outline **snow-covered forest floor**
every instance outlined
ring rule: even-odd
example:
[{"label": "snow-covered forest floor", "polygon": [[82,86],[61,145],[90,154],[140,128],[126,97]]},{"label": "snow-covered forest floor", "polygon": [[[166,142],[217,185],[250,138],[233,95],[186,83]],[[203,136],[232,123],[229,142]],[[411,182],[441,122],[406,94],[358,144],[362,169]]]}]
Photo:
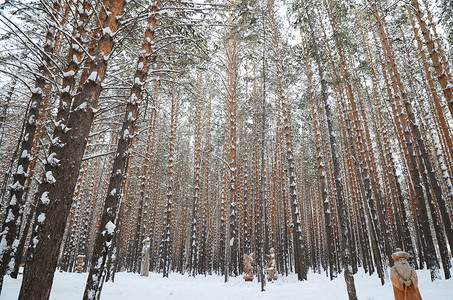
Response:
[{"label": "snow-covered forest floor", "polygon": [[[116,274],[115,282],[104,283],[101,299],[115,300],[158,299],[180,300],[205,299],[215,300],[232,299],[236,300],[269,299],[275,300],[282,299],[288,300],[293,299],[339,300],[348,299],[343,274],[331,282],[324,274],[308,273],[308,281],[299,282],[296,275],[282,276],[275,282],[267,283],[265,292],[261,292],[256,277],[253,283],[245,282],[241,276],[236,278],[231,277],[229,283],[224,283],[224,277],[215,275],[191,277],[177,273],[171,273],[169,278],[162,278],[162,274],[150,273],[149,277],[141,277],[137,274],[122,272]],[[65,273],[56,272],[50,300],[81,300],[83,295],[87,274]],[[393,299],[393,292],[391,284],[388,279],[383,287],[376,274],[370,276],[362,271],[355,275],[355,281],[358,298],[368,300],[388,300]],[[444,279],[431,282],[429,271],[425,270],[418,270],[419,288],[423,299],[449,300],[453,299],[453,279],[445,280]],[[16,300],[19,292],[22,275],[16,280],[6,276],[2,293],[0,299],[5,300]]]}]

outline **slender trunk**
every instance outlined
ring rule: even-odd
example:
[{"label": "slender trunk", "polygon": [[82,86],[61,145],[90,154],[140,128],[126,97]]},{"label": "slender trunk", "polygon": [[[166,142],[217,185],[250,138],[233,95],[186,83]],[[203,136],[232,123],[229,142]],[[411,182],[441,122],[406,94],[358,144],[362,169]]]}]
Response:
[{"label": "slender trunk", "polygon": [[311,40],[315,51],[315,56],[318,67],[318,71],[321,82],[321,92],[325,110],[331,151],[335,177],[335,182],[339,220],[342,234],[343,235],[342,242],[342,259],[349,300],[357,299],[356,291],[354,282],[354,278],[351,272],[350,265],[350,254],[348,236],[348,228],[346,210],[343,195],[343,187],[340,175],[340,167],[339,165],[336,147],[336,139],[333,130],[331,110],[328,98],[327,89],[327,85],[321,60],[320,50],[319,49],[317,39],[315,35],[314,26],[308,5],[306,12],[310,29]]},{"label": "slender trunk", "polygon": [[31,90],[32,94],[30,100],[31,105],[29,105],[27,115],[27,122],[25,123],[24,136],[20,143],[20,156],[18,161],[16,170],[12,173],[13,177],[13,184],[8,187],[10,191],[6,209],[6,218],[1,228],[0,240],[0,244],[6,246],[0,253],[0,276],[11,273],[14,269],[16,262],[15,256],[19,252],[17,247],[19,242],[18,237],[23,215],[22,214],[25,203],[24,191],[26,182],[29,175],[29,167],[32,160],[32,150],[34,143],[37,126],[37,122],[40,117],[40,110],[43,99],[47,97],[51,87],[48,81],[52,76],[50,69],[53,65],[52,57],[55,53],[55,48],[58,32],[59,14],[62,10],[61,1],[57,0],[53,2],[53,14],[51,18],[54,25],[48,28],[43,49],[42,62],[38,67],[39,75],[35,80],[34,86]]},{"label": "slender trunk", "polygon": [[203,215],[201,227],[201,232],[200,236],[201,238],[200,257],[199,268],[199,272],[206,274],[207,269],[211,269],[208,265],[210,258],[209,256],[210,252],[208,248],[210,248],[208,241],[209,217],[211,216],[209,208],[210,204],[210,199],[209,195],[210,189],[210,179],[209,181],[210,173],[210,153],[211,149],[210,142],[211,118],[211,95],[209,95],[208,106],[208,111],[206,131],[205,148],[204,150],[205,154],[205,167],[204,175],[205,173],[203,195],[202,215]]},{"label": "slender trunk", "polygon": [[198,69],[197,92],[195,114],[195,124],[194,159],[194,185],[192,209],[192,217],[190,241],[190,253],[188,270],[194,277],[197,273],[198,265],[198,257],[197,253],[199,245],[198,244],[198,239],[197,224],[200,220],[197,214],[199,199],[203,196],[200,192],[201,188],[201,141],[200,143],[201,135],[201,117],[202,109],[201,105],[202,99],[202,79],[203,71]]},{"label": "slender trunk", "polygon": [[9,90],[2,105],[2,110],[0,113],[0,132],[1,130],[0,137],[0,147],[2,146],[5,129],[5,125],[7,117],[8,110],[12,97],[13,94],[15,90],[17,82],[16,78],[12,78],[11,85]]},{"label": "slender trunk", "polygon": [[296,170],[292,137],[292,129],[290,119],[290,109],[287,102],[286,93],[284,89],[283,66],[282,62],[280,58],[280,53],[278,37],[278,31],[275,20],[273,4],[268,0],[268,4],[271,32],[271,36],[276,67],[277,71],[278,87],[278,97],[280,98],[281,104],[283,123],[286,145],[286,157],[288,166],[289,178],[289,193],[291,201],[294,229],[294,241],[295,247],[294,251],[296,268],[299,280],[306,280],[308,269],[306,265],[305,248],[304,242],[302,237],[300,212],[297,206],[297,187]]},{"label": "slender trunk", "polygon": [[[325,160],[322,146],[320,122],[321,118],[318,114],[318,106],[315,100],[312,79],[312,72],[310,58],[307,47],[304,47],[308,82],[308,91],[311,105],[311,109],[314,126],[314,130],[316,146],[316,155],[318,164],[319,186],[323,206],[327,244],[327,248],[329,265],[329,274],[331,281],[336,275],[337,271],[335,261],[334,240],[332,230],[332,224],[330,204],[330,200],[328,196],[326,180]],[[300,33],[305,44],[308,44],[308,37],[305,36],[305,29],[301,24]],[[299,18],[301,18],[300,12],[298,9]]]},{"label": "slender trunk", "polygon": [[[229,266],[229,272],[232,272],[236,277],[238,274],[238,266],[237,262],[238,254],[238,246],[237,227],[236,223],[237,217],[237,181],[237,138],[236,133],[237,103],[237,71],[238,41],[229,30],[228,36],[230,36],[225,46],[227,58],[226,66],[227,64],[228,77],[225,85],[227,96],[228,108],[229,112],[227,115],[229,126],[228,144],[229,150],[229,191],[230,205],[229,228],[229,247],[228,251],[229,255],[229,261],[227,262]],[[229,18],[229,24],[232,24],[232,20]]]},{"label": "slender trunk", "polygon": [[172,208],[175,190],[174,173],[174,165],[175,145],[176,137],[177,115],[176,103],[179,99],[179,94],[177,95],[175,86],[173,86],[172,96],[171,111],[170,140],[170,149],[168,167],[169,169],[166,196],[166,202],[164,210],[165,215],[164,217],[162,238],[161,245],[162,248],[161,265],[163,276],[168,278],[169,268],[171,260],[171,240],[172,218]]},{"label": "slender trunk", "polygon": [[451,80],[451,75],[449,71],[448,63],[449,62],[442,58],[435,46],[428,27],[427,28],[426,22],[417,0],[411,0],[411,4],[415,11],[415,14],[419,24],[428,52],[437,75],[438,80],[441,86],[451,114],[453,117],[453,83]]},{"label": "slender trunk", "polygon": [[[420,171],[416,159],[416,154],[412,142],[414,138],[421,152],[423,161],[429,174],[435,176],[432,172],[431,162],[426,156],[426,150],[423,142],[416,122],[411,103],[409,101],[396,64],[394,58],[392,46],[385,29],[381,18],[377,9],[375,0],[369,0],[372,10],[378,26],[378,31],[381,41],[383,49],[387,57],[387,67],[391,77],[394,95],[394,101],[399,104],[404,103],[406,115],[404,113],[402,107],[398,107],[398,113],[394,116],[398,118],[403,130],[403,134],[409,155],[411,176],[414,182],[414,186],[416,191],[420,218],[421,227],[423,235],[426,240],[426,249],[427,265],[431,272],[431,278],[434,280],[438,275],[438,271],[439,267],[429,226],[429,222],[426,208],[426,204],[420,180]],[[436,192],[437,181],[430,176],[431,182]]]}]

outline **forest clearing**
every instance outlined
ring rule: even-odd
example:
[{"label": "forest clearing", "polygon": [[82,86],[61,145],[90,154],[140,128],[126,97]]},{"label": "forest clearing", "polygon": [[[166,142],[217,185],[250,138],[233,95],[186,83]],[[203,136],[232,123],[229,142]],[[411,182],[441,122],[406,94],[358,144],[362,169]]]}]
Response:
[{"label": "forest clearing", "polygon": [[[445,291],[453,292],[451,275],[453,242],[453,2],[448,0],[61,0],[0,0],[0,296],[23,300],[38,299],[116,299],[145,297],[154,291],[150,287],[161,287],[162,299],[191,292],[187,299],[206,299],[198,294],[221,299],[241,298],[243,293],[254,299],[292,299],[305,294],[310,299],[422,299],[447,299]],[[71,296],[61,294],[64,287],[74,292]]]}]

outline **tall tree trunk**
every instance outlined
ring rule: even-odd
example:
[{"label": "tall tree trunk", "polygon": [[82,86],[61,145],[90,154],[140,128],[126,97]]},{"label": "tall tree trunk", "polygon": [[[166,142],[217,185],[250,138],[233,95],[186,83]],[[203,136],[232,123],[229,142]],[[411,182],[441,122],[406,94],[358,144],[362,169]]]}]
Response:
[{"label": "tall tree trunk", "polygon": [[177,115],[176,102],[179,101],[179,93],[177,96],[176,87],[173,86],[172,96],[171,113],[170,138],[170,149],[168,167],[169,169],[166,196],[166,201],[164,211],[165,216],[164,217],[162,238],[161,245],[162,249],[161,258],[161,268],[163,273],[163,277],[168,277],[171,258],[171,240],[172,218],[172,207],[174,199],[175,188],[174,171],[174,165],[175,145],[176,137]]},{"label": "tall tree trunk", "polygon": [[29,166],[32,159],[32,150],[34,143],[37,126],[37,122],[40,117],[40,110],[43,99],[47,97],[50,92],[51,86],[48,80],[52,78],[51,70],[53,63],[52,57],[55,53],[58,36],[59,15],[62,9],[60,0],[55,0],[53,3],[51,19],[54,25],[48,27],[45,40],[41,59],[42,61],[38,68],[39,74],[35,79],[34,86],[31,91],[32,93],[28,110],[27,115],[28,120],[25,124],[23,140],[20,141],[20,155],[16,169],[13,173],[13,184],[8,187],[10,191],[6,209],[6,218],[1,228],[0,243],[4,248],[0,253],[0,277],[13,271],[16,263],[16,253],[19,252],[17,247],[19,242],[17,239],[22,221],[25,199],[24,194],[26,181],[29,175]]},{"label": "tall tree trunk", "polygon": [[122,188],[127,167],[128,152],[134,138],[138,116],[138,107],[141,101],[141,95],[145,84],[149,69],[149,65],[152,55],[153,32],[156,26],[157,21],[155,13],[159,8],[159,1],[151,9],[152,13],[150,15],[142,46],[142,50],[138,60],[134,78],[134,83],[132,87],[130,97],[126,107],[125,115],[120,133],[115,157],[102,215],[100,227],[100,231],[97,235],[94,246],[90,270],[84,294],[84,300],[97,298],[99,293],[108,252],[112,246],[112,239],[115,232],[118,206],[121,198]]},{"label": "tall tree trunk", "polygon": [[[230,204],[229,227],[229,245],[227,259],[228,268],[236,277],[238,274],[238,265],[237,261],[238,257],[237,216],[237,188],[238,184],[237,177],[237,130],[236,126],[237,110],[237,79],[238,73],[237,68],[238,50],[239,44],[230,27],[227,32],[228,39],[224,45],[226,53],[226,60],[224,63],[228,74],[224,87],[226,91],[227,99],[227,121],[229,130],[227,142],[229,155],[228,154],[229,174],[229,196]],[[233,25],[233,21],[231,17],[227,20],[229,25]]]},{"label": "tall tree trunk", "polygon": [[356,291],[354,282],[354,278],[351,272],[350,265],[350,254],[348,236],[348,228],[346,210],[343,195],[343,188],[340,175],[340,171],[336,147],[336,139],[333,130],[331,111],[330,105],[328,101],[327,86],[321,59],[320,52],[311,15],[309,6],[306,7],[306,12],[310,29],[311,40],[315,51],[315,56],[318,67],[318,71],[321,82],[321,93],[324,104],[331,150],[332,154],[332,159],[334,170],[337,201],[341,232],[343,236],[342,241],[342,260],[344,271],[344,275],[347,287],[349,300],[357,299]]},{"label": "tall tree trunk", "polygon": [[44,177],[37,194],[38,204],[36,211],[36,225],[33,232],[31,250],[28,256],[21,288],[19,299],[48,299],[50,292],[62,237],[72,201],[72,197],[91,125],[98,103],[101,90],[101,84],[105,76],[108,63],[108,58],[113,48],[114,42],[113,34],[118,29],[125,1],[121,0],[112,2],[105,0],[103,4],[106,10],[101,12],[100,16],[101,28],[110,28],[99,33],[99,39],[92,49],[95,54],[89,63],[90,67],[86,69],[82,75],[81,84],[72,104],[72,112],[69,117],[67,124],[58,124],[62,134],[55,137],[49,151]]},{"label": "tall tree trunk", "polygon": [[[415,139],[422,153],[427,153],[420,134],[414,115],[411,103],[409,101],[396,64],[394,58],[392,46],[385,29],[377,8],[375,0],[369,0],[370,5],[377,23],[378,29],[378,33],[380,37],[382,46],[387,58],[387,67],[391,77],[393,89],[394,101],[399,104],[400,103],[404,104],[407,117],[403,112],[402,107],[398,107],[398,111],[395,115],[399,120],[402,129],[405,142],[409,155],[411,176],[413,181],[417,196],[421,227],[423,235],[426,240],[426,261],[431,273],[431,279],[438,277],[438,271],[439,267],[430,230],[425,200],[420,180],[420,171],[416,159],[416,154],[412,142],[413,137],[411,133],[415,134]],[[430,174],[430,159],[424,156],[423,160]],[[438,184],[434,181],[430,181],[433,187],[436,191],[434,184]]]},{"label": "tall tree trunk", "polygon": [[428,52],[431,59],[444,95],[448,105],[448,107],[453,118],[453,83],[451,80],[451,75],[449,71],[448,62],[441,57],[438,51],[435,46],[428,27],[427,27],[425,19],[422,12],[419,7],[418,0],[411,0],[411,4],[415,11],[415,14],[421,29]]},{"label": "tall tree trunk", "polygon": [[[5,128],[4,124],[5,125],[7,118],[8,109],[14,92],[16,88],[17,80],[18,79],[14,78],[11,81],[10,87],[8,92],[7,93],[2,105],[2,109],[0,113],[0,148],[2,145],[4,136]],[[0,197],[1,200],[4,197]]]},{"label": "tall tree trunk", "polygon": [[290,109],[287,102],[285,88],[284,90],[283,66],[280,57],[279,40],[278,42],[279,35],[274,15],[274,10],[273,3],[269,0],[268,0],[268,4],[272,43],[277,73],[277,79],[278,97],[280,97],[286,145],[286,157],[288,166],[289,178],[289,192],[293,217],[294,231],[294,243],[295,247],[294,251],[295,259],[296,271],[299,280],[306,280],[307,278],[308,267],[306,265],[305,248],[303,238],[302,239],[301,219],[299,210],[297,206],[297,191],[296,170],[292,137],[292,129],[290,119]]},{"label": "tall tree trunk", "polygon": [[[335,259],[334,241],[332,229],[332,224],[330,204],[330,200],[328,194],[326,180],[325,160],[322,146],[320,122],[321,118],[318,114],[318,106],[315,100],[312,79],[312,71],[309,52],[308,54],[308,46],[304,46],[304,51],[306,63],[308,86],[308,91],[310,100],[314,129],[316,148],[316,155],[318,164],[319,186],[323,207],[325,223],[325,230],[326,234],[329,268],[329,274],[331,281],[337,274]],[[300,33],[302,38],[302,42],[308,45],[308,38],[306,35],[305,23],[301,23]],[[298,9],[298,15],[301,19],[300,9]]]},{"label": "tall tree trunk", "polygon": [[191,226],[189,263],[188,270],[192,273],[192,277],[196,275],[198,270],[198,249],[199,235],[197,231],[198,222],[200,221],[197,211],[198,211],[199,199],[204,196],[200,193],[201,189],[201,141],[200,143],[201,135],[202,92],[203,92],[202,86],[203,80],[203,69],[198,70],[197,89],[195,112],[195,121],[194,150],[194,186],[192,208],[192,219]]}]

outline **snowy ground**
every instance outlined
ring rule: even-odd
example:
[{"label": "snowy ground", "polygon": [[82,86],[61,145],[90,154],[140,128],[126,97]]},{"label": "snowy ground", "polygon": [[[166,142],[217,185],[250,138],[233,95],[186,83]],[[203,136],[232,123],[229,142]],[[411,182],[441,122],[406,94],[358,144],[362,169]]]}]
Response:
[{"label": "snowy ground", "polygon": [[[280,276],[276,282],[267,283],[265,292],[260,292],[260,285],[256,281],[245,283],[242,277],[232,278],[226,284],[221,276],[199,276],[195,278],[179,274],[170,274],[170,278],[162,278],[161,274],[151,273],[149,277],[145,278],[136,274],[126,273],[116,273],[115,283],[108,282],[104,284],[101,299],[116,300],[155,299],[162,300],[166,299],[173,300],[211,299],[216,300],[232,299],[236,300],[269,299],[275,300],[282,299],[288,300],[295,299],[333,299],[338,300],[347,299],[346,287],[343,274],[333,281],[329,281],[325,274],[319,274],[309,273],[308,281],[300,282],[295,275],[284,277]],[[78,300],[82,299],[87,274],[62,273],[56,272],[50,299],[65,300]],[[360,271],[355,277],[355,282],[359,300],[389,300],[394,298],[391,283],[387,282],[382,287],[376,275],[371,276]],[[453,300],[453,279],[430,282],[429,270],[420,270],[416,272],[419,277],[419,286],[423,300]],[[16,280],[6,276],[0,300],[16,300],[19,292],[22,275]]]}]

